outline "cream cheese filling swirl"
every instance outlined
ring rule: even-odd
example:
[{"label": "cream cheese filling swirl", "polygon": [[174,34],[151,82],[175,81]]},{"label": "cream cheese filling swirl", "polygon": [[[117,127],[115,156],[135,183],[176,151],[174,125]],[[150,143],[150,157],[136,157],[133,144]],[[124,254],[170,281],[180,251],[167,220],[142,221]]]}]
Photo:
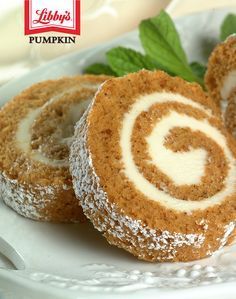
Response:
[{"label": "cream cheese filling swirl", "polygon": [[236,87],[236,70],[231,70],[225,77],[223,80],[222,87],[220,91],[221,97],[223,100],[227,100],[230,96],[232,92]]},{"label": "cream cheese filling swirl", "polygon": [[225,77],[223,81],[222,87],[220,91],[221,97],[223,101],[222,102],[221,106],[223,114],[224,119],[226,126],[236,139],[236,70],[231,70]]},{"label": "cream cheese filling swirl", "polygon": [[[213,117],[210,110],[198,103],[179,94],[175,94],[167,92],[155,92],[151,94],[140,96],[124,116],[120,134],[120,144],[125,176],[134,184],[135,188],[150,199],[156,201],[169,208],[179,211],[189,212],[200,209],[204,209],[223,202],[226,197],[231,195],[235,191],[236,169],[235,160],[228,146],[226,138],[219,129],[208,120]],[[148,155],[151,159],[150,163],[155,166],[171,180],[176,187],[184,187],[197,188],[204,176],[207,163],[211,163],[209,153],[204,147],[194,148],[189,147],[184,151],[174,151],[166,146],[166,139],[174,129],[189,129],[193,134],[197,132],[219,147],[222,152],[227,168],[226,174],[223,178],[223,187],[210,196],[203,198],[199,201],[193,200],[185,200],[172,196],[167,188],[161,188],[150,182],[135,161],[132,150],[132,136],[136,120],[142,112],[147,112],[153,105],[160,104],[167,104],[174,103],[194,109],[204,114],[204,119],[198,119],[183,112],[173,109],[152,125],[151,133],[146,138],[146,143]]]},{"label": "cream cheese filling swirl", "polygon": [[[54,167],[68,167],[68,156],[67,151],[73,136],[73,129],[75,124],[81,117],[88,106],[98,86],[97,84],[83,84],[82,86],[74,87],[57,94],[51,98],[41,107],[35,109],[31,109],[25,117],[19,124],[16,134],[16,143],[19,149],[26,154],[33,160]],[[61,115],[57,115],[56,109],[62,108],[60,107],[67,102],[64,112],[60,111]],[[56,115],[52,120],[48,119],[51,114],[52,117]],[[33,140],[33,135],[36,135],[37,141]],[[49,131],[45,134],[44,129]]]}]

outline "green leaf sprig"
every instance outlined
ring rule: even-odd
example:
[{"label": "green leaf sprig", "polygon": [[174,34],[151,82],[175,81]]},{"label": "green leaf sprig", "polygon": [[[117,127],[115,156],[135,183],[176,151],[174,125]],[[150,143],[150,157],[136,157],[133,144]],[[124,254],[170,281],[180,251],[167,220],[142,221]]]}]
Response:
[{"label": "green leaf sprig", "polygon": [[[174,24],[171,18],[165,11],[161,11],[156,17],[150,18],[141,22],[139,26],[139,37],[145,53],[143,54],[132,49],[123,47],[115,47],[106,52],[107,64],[100,63],[96,63],[89,66],[84,70],[85,73],[98,74],[103,74],[115,76],[122,76],[142,69],[155,70],[163,70],[171,75],[175,75],[181,77],[186,80],[192,82],[196,82],[204,87],[204,80],[203,80],[206,69],[206,67],[198,62],[193,62],[189,64],[186,54],[181,44],[181,40]],[[221,26],[220,39],[223,40],[229,35],[236,32],[236,15],[229,14],[224,20]]]},{"label": "green leaf sprig", "polygon": [[180,76],[186,80],[191,81],[195,81],[203,85],[201,78],[196,75],[193,71],[188,63],[186,55],[182,47],[179,35],[172,20],[166,12],[162,11],[157,17],[151,18],[147,20],[142,21],[139,27],[139,34],[142,45],[145,51],[151,58],[158,63],[161,69],[171,74],[175,75]]},{"label": "green leaf sprig", "polygon": [[236,33],[236,15],[234,14],[228,14],[225,18],[221,26],[220,33],[220,37],[221,41],[223,41],[230,35]]}]

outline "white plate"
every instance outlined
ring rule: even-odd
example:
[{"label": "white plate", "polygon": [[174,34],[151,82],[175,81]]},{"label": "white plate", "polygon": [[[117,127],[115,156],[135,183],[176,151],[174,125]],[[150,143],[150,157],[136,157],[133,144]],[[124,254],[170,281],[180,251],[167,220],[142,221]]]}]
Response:
[{"label": "white plate", "polygon": [[[155,264],[139,261],[131,255],[120,249],[110,246],[106,241],[90,224],[76,225],[66,225],[42,223],[31,221],[20,216],[0,202],[0,236],[8,242],[21,256],[20,258],[16,252],[0,241],[0,251],[5,252],[20,270],[11,270],[8,262],[2,258],[0,273],[0,287],[7,298],[41,298],[47,294],[45,298],[65,298],[109,298],[114,295],[117,299],[126,298],[164,298],[189,298],[190,293],[192,299],[198,298],[204,294],[204,298],[219,298],[223,295],[229,298],[235,298],[236,290],[236,246],[227,247],[211,258],[191,263]],[[140,49],[137,32],[132,32],[109,43],[87,50],[57,59],[48,64],[43,66],[20,78],[7,84],[0,89],[0,104],[4,103],[24,88],[37,81],[68,75],[76,74],[83,70],[85,66],[95,61],[104,60],[104,54],[107,49],[116,45],[122,45]],[[226,14],[234,9],[226,9],[219,11],[212,11],[181,18],[176,21],[177,27],[181,35],[183,44],[190,60],[206,61],[204,45],[211,45],[215,43],[219,34],[220,23]]]}]

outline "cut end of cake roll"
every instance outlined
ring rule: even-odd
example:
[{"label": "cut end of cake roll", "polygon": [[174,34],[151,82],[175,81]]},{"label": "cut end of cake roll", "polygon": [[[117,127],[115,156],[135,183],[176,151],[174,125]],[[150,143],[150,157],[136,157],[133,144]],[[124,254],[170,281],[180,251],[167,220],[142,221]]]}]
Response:
[{"label": "cut end of cake roll", "polygon": [[86,219],[78,201],[75,197],[68,165],[69,147],[74,131],[74,126],[83,114],[100,85],[110,77],[88,75],[63,78],[58,80],[50,80],[36,84],[21,93],[3,107],[0,111],[0,136],[1,140],[0,153],[0,196],[7,205],[23,216],[36,220],[59,222],[82,222]]},{"label": "cut end of cake roll", "polygon": [[208,62],[208,66],[207,71],[205,77],[205,82],[211,96],[213,100],[214,100],[221,106],[223,114],[223,118],[226,126],[230,133],[236,137],[236,118],[235,114],[236,108],[235,101],[236,103],[236,35],[231,35],[222,43],[216,46],[211,55]]},{"label": "cut end of cake roll", "polygon": [[230,96],[231,92],[235,89],[236,85],[236,35],[231,35],[223,42],[217,45],[211,54],[208,61],[207,71],[205,77],[205,82],[208,90],[212,98],[216,103],[220,104],[220,100],[227,100]]},{"label": "cut end of cake roll", "polygon": [[104,83],[96,95],[90,107],[77,124],[74,139],[70,152],[70,168],[76,195],[79,199],[84,212],[98,230],[101,231],[110,244],[115,245],[128,251],[140,259],[150,261],[187,261],[199,259],[208,256],[225,245],[235,230],[236,204],[236,168],[235,161],[236,149],[235,144],[221,122],[219,109],[197,84],[188,83],[178,77],[171,77],[161,71],[151,72],[145,70],[119,78],[112,79]]}]

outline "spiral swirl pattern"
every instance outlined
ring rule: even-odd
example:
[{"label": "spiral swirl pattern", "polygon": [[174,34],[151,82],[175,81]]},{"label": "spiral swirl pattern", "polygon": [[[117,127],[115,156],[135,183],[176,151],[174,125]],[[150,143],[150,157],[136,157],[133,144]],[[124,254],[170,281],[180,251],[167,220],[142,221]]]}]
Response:
[{"label": "spiral swirl pattern", "polygon": [[80,75],[72,77],[67,77],[55,80],[49,80],[35,84],[18,95],[1,109],[0,126],[1,143],[0,150],[0,196],[5,203],[23,216],[34,219],[46,221],[61,222],[81,222],[85,220],[82,209],[75,197],[68,165],[69,147],[74,131],[74,124],[79,120],[98,88],[109,77],[105,76]]},{"label": "spiral swirl pattern", "polygon": [[[198,209],[203,209],[221,202],[234,191],[234,179],[236,175],[235,161],[228,147],[227,140],[222,133],[210,111],[200,104],[179,94],[164,92],[156,92],[148,95],[140,96],[124,117],[121,132],[121,139],[120,143],[125,174],[137,189],[149,198],[173,209],[186,212]],[[152,120],[149,124],[145,119]]]},{"label": "spiral swirl pattern", "polygon": [[96,94],[94,100],[77,125],[70,153],[70,167],[75,192],[80,201],[85,214],[110,243],[131,252],[140,259],[151,261],[188,261],[208,256],[231,240],[235,226],[236,196],[236,167],[235,163],[236,147],[223,125],[220,116],[219,109],[197,84],[191,84],[179,78],[170,76],[160,71],[153,72],[143,71],[105,82]]},{"label": "spiral swirl pattern", "polygon": [[68,167],[69,145],[74,132],[74,126],[83,114],[90,102],[99,85],[98,83],[92,84],[88,82],[81,82],[81,84],[77,86],[75,81],[75,85],[56,94],[52,97],[42,106],[31,110],[20,123],[16,135],[16,140],[18,145],[21,150],[30,155],[33,160],[55,167]]}]

